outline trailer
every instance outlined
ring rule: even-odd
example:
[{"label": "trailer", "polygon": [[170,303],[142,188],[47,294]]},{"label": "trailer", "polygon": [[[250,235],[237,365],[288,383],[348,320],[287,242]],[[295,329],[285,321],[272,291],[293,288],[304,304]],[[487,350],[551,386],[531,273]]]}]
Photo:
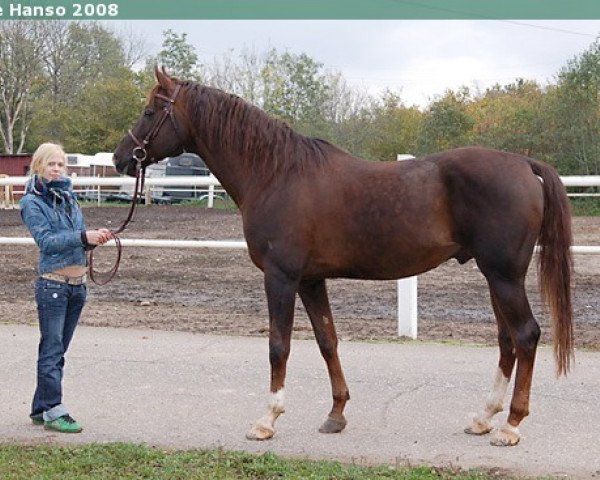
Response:
[{"label": "trailer", "polygon": [[[187,152],[175,157],[168,157],[155,164],[149,165],[146,169],[146,178],[159,178],[173,176],[185,176],[192,175],[209,176],[210,172],[205,163],[198,155]],[[178,203],[186,200],[201,199],[206,198],[208,194],[208,187],[164,185],[166,186],[156,186],[149,191],[153,202],[161,204]],[[107,197],[107,201],[131,201],[133,196],[133,186],[122,186],[118,194]]]}]

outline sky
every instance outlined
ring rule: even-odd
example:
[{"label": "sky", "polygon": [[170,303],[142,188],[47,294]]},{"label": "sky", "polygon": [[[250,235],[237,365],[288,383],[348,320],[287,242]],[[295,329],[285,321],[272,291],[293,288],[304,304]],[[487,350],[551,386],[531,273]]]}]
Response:
[{"label": "sky", "polygon": [[369,93],[376,94],[387,88],[399,93],[405,104],[423,107],[448,89],[456,89],[463,85],[482,90],[497,83],[505,85],[519,78],[536,80],[542,85],[555,81],[556,74],[572,59],[587,49],[600,33],[600,20],[582,20],[578,21],[492,20],[459,21],[449,20],[398,20],[380,21],[281,20],[275,21],[237,20],[143,21],[117,21],[117,29],[128,30],[144,38],[148,54],[156,54],[161,48],[164,30],[171,29],[179,35],[186,33],[188,42],[194,46],[200,61],[209,63],[215,57],[232,50],[239,53],[250,50],[260,54],[271,48],[298,54],[305,53],[315,60],[321,62],[328,71],[339,71],[351,85],[366,89]]}]

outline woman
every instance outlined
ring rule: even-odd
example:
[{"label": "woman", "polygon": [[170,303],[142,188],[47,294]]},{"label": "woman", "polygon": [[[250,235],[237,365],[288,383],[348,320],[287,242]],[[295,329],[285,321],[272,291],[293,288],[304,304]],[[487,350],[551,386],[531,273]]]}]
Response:
[{"label": "woman", "polygon": [[32,403],[31,418],[34,425],[44,425],[45,429],[68,433],[78,433],[83,429],[71,416],[62,402],[62,383],[65,355],[86,300],[86,251],[108,241],[113,236],[108,229],[86,230],[82,212],[73,192],[70,179],[66,177],[66,156],[61,146],[50,143],[44,143],[38,147],[33,156],[30,168],[30,179],[27,184],[25,194],[20,202],[22,218],[39,248],[39,276],[35,285],[35,294],[41,336],[38,351],[37,374],[37,385]]}]

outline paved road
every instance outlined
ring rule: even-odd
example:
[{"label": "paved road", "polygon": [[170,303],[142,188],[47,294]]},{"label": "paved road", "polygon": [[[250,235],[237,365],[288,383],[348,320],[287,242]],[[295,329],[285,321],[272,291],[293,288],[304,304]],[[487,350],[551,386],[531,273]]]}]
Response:
[{"label": "paved road", "polygon": [[86,430],[80,435],[53,434],[28,423],[29,404],[34,382],[34,367],[38,327],[0,324],[0,349],[3,365],[0,374],[0,441],[101,442],[123,441],[184,448],[217,447],[255,452],[272,451],[282,455],[337,459],[362,463],[416,464],[422,462],[441,466],[492,467],[527,474],[551,474],[582,478],[600,477],[600,352],[578,352],[576,370],[565,380],[555,381],[550,348],[540,349],[536,371],[530,417],[522,424],[522,444],[511,448],[491,447],[486,437],[474,437],[461,433],[470,413],[480,410],[492,381],[497,356],[494,348],[463,347],[427,344],[377,344],[342,342],[340,349],[352,398],[346,409],[349,425],[341,435],[322,435],[316,431],[330,408],[329,382],[323,362],[313,341],[294,341],[288,369],[286,412],[278,421],[278,434],[269,442],[249,442],[244,436],[254,420],[264,413],[269,374],[266,338],[212,336],[175,332],[79,327],[68,358],[65,402]]}]

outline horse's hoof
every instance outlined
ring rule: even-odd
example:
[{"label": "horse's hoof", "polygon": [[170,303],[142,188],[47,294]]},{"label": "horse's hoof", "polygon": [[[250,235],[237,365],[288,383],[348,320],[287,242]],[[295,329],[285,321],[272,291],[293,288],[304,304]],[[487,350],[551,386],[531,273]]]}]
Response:
[{"label": "horse's hoof", "polygon": [[267,440],[273,437],[275,432],[274,429],[263,425],[256,425],[246,434],[246,438],[249,440],[261,441],[262,440]]},{"label": "horse's hoof", "polygon": [[338,433],[345,429],[347,422],[343,417],[341,420],[333,419],[332,417],[328,417],[328,418],[319,429],[319,433]]},{"label": "horse's hoof", "polygon": [[477,417],[473,417],[472,424],[464,429],[465,433],[473,435],[483,435],[489,433],[493,428],[492,424],[487,420],[482,420]]},{"label": "horse's hoof", "polygon": [[513,427],[507,427],[506,425],[501,428],[495,431],[491,440],[490,439],[490,444],[494,446],[514,446],[518,444],[520,440],[520,436],[517,429]]}]

